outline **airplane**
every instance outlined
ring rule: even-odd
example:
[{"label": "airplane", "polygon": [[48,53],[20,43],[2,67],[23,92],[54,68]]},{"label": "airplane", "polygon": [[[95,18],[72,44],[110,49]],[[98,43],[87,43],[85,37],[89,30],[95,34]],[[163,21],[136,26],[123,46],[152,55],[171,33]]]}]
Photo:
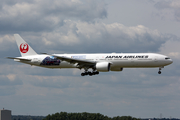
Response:
[{"label": "airplane", "polygon": [[[90,76],[99,74],[99,72],[119,71],[123,71],[124,68],[153,68],[158,67],[159,69],[158,74],[161,74],[161,69],[165,66],[169,65],[173,62],[171,58],[167,56],[161,54],[153,53],[111,53],[91,54],[48,54],[46,53],[38,54],[32,49],[28,43],[23,40],[19,34],[14,34],[15,39],[18,46],[21,57],[6,57],[9,59],[14,59],[14,61],[23,63],[28,64],[32,66],[36,66],[48,68],[73,68],[84,69],[84,72],[81,73],[81,76],[89,75]],[[93,69],[90,72],[89,69]]]}]

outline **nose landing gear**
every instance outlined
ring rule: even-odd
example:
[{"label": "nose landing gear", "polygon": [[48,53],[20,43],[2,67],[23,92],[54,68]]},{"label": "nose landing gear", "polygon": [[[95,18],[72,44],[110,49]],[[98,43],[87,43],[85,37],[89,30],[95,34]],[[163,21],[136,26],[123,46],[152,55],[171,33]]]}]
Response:
[{"label": "nose landing gear", "polygon": [[163,67],[159,67],[159,68],[158,74],[162,74],[161,73],[162,68],[164,68],[164,65]]},{"label": "nose landing gear", "polygon": [[158,74],[161,74],[161,71],[158,71]]}]

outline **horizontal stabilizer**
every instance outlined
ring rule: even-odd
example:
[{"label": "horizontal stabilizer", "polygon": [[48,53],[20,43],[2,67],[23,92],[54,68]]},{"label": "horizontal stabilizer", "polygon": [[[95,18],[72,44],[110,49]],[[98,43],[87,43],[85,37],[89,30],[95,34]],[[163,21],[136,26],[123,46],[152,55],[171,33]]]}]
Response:
[{"label": "horizontal stabilizer", "polygon": [[20,58],[10,57],[6,57],[9,59],[15,59],[25,61],[32,61],[29,59]]}]

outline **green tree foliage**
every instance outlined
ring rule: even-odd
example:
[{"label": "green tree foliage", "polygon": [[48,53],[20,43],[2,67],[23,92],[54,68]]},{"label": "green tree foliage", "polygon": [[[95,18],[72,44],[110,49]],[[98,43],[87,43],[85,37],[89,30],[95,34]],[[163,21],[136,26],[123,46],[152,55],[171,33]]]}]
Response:
[{"label": "green tree foliage", "polygon": [[139,120],[141,119],[133,118],[130,116],[125,116],[119,117],[119,116],[111,118],[107,116],[105,116],[99,113],[89,113],[85,112],[81,113],[74,113],[60,112],[62,113],[57,113],[50,115],[46,116],[43,120]]}]

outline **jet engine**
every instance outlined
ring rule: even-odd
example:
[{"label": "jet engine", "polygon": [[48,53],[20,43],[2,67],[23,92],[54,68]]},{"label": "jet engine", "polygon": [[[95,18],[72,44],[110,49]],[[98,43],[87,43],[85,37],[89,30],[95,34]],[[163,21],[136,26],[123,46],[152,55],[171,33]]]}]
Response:
[{"label": "jet engine", "polygon": [[96,63],[96,70],[100,72],[108,72],[110,69],[110,63],[108,62],[98,62],[100,63]]}]

